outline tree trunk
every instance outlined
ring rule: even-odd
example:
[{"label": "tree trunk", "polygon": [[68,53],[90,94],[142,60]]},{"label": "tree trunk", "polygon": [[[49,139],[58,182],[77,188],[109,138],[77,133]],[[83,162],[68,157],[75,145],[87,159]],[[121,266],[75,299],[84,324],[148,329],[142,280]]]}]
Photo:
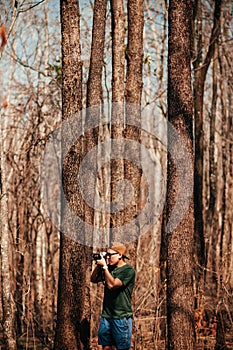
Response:
[{"label": "tree trunk", "polygon": [[[12,276],[10,262],[11,251],[10,234],[8,223],[8,196],[7,179],[6,156],[6,142],[5,138],[6,132],[6,116],[2,116],[0,112],[1,121],[0,122],[0,235],[1,239],[0,250],[1,278],[1,293],[3,317],[3,331],[6,349],[9,350],[17,350],[16,336],[14,312],[15,312],[15,305],[12,290]],[[3,49],[7,39],[5,31],[1,33],[1,39],[0,60],[1,60]],[[12,16],[15,17],[15,12],[13,8],[12,12]],[[1,113],[1,106],[0,111]]]},{"label": "tree trunk", "polygon": [[[125,68],[124,64],[125,60],[125,50],[124,41],[125,37],[124,28],[124,9],[122,0],[111,0],[112,28],[112,103],[111,126],[111,137],[112,141],[111,150],[115,148],[114,144],[115,140],[123,138],[124,126],[124,106],[125,84],[124,80],[125,78]],[[125,197],[124,188],[117,186],[123,183],[124,179],[124,157],[118,158],[111,159],[111,208],[110,231],[110,241],[123,241],[124,235],[121,234],[121,228],[124,224],[124,211]],[[122,143],[120,153],[124,155],[124,143]],[[118,234],[113,234],[115,228],[117,230]]]},{"label": "tree trunk", "polygon": [[[57,324],[55,342],[55,349],[70,350],[84,349],[86,350],[90,348],[90,303],[89,286],[91,266],[91,254],[89,248],[77,242],[75,237],[70,237],[70,233],[73,228],[67,204],[62,207],[62,222],[63,232],[61,233],[60,256],[59,281],[58,288],[58,307]],[[62,46],[62,119],[66,120],[71,117],[80,112],[82,105],[82,70],[80,40],[80,22],[79,4],[77,0],[61,1]],[[79,165],[80,159],[76,152],[83,152],[78,145],[67,154],[63,165],[63,185],[69,205],[74,191],[72,179],[77,176],[77,166]],[[78,212],[83,210],[82,201],[75,201],[72,205],[72,209]],[[63,142],[70,135],[63,135]],[[78,236],[85,233],[76,232]]]},{"label": "tree trunk", "polygon": [[2,298],[3,318],[3,329],[5,344],[7,350],[17,350],[16,339],[16,335],[14,321],[14,316],[15,308],[12,290],[12,277],[10,263],[11,248],[10,245],[10,239],[9,235],[10,231],[8,225],[8,207],[7,180],[6,161],[4,151],[4,145],[3,120],[1,122],[1,133],[0,156],[0,167],[1,165],[0,174],[0,186],[1,190],[0,195],[1,195],[0,202],[0,222],[1,244],[0,252],[1,260],[1,294]]},{"label": "tree trunk", "polygon": [[141,105],[142,85],[143,87],[142,78],[143,52],[143,29],[144,25],[143,10],[143,0],[128,0],[128,45],[126,54],[127,62],[126,90],[126,104],[133,104],[139,106]]},{"label": "tree trunk", "polygon": [[[173,125],[174,130],[168,125],[168,172],[167,195],[167,310],[168,332],[168,349],[177,350],[193,350],[195,342],[194,329],[194,304],[193,281],[193,238],[194,230],[193,191],[193,160],[194,156],[193,147],[193,127],[192,123],[193,117],[193,104],[191,84],[191,75],[190,62],[192,5],[192,1],[181,2],[178,0],[171,0],[169,8],[168,61],[168,114],[169,122]],[[185,202],[188,208],[184,209]],[[178,141],[176,138],[176,133],[178,136]],[[173,212],[176,208],[175,216]],[[187,159],[191,160],[187,163]],[[177,208],[177,201],[179,205]]]},{"label": "tree trunk", "polygon": [[[95,0],[94,5],[93,27],[92,32],[92,40],[89,73],[87,85],[86,121],[90,123],[94,118],[98,118],[100,126],[102,117],[101,112],[101,104],[103,96],[102,85],[102,80],[104,56],[105,33],[107,1],[105,0]],[[95,227],[102,227],[103,223],[107,221],[104,213],[100,210],[95,212],[92,208],[85,206],[84,213],[85,211],[85,221],[95,223]],[[98,142],[101,128],[95,128],[90,130],[84,139],[83,144],[83,152],[86,153],[98,144]],[[100,194],[102,198],[105,198],[104,170],[102,168],[99,172],[103,171],[103,176],[98,176],[93,185],[93,189],[99,188],[103,189]],[[93,236],[92,246],[99,246],[101,241],[106,240],[103,233],[100,238],[98,234]],[[92,159],[92,162],[100,169],[99,165],[97,164],[105,155],[99,151],[98,154],[97,159]],[[93,197],[93,201],[98,207],[97,199]],[[86,186],[88,187],[88,183],[89,179],[88,178]]]},{"label": "tree trunk", "polygon": [[218,66],[217,53],[216,46],[213,65],[213,74],[212,79],[213,83],[212,94],[212,101],[210,119],[210,127],[209,150],[209,204],[208,209],[206,215],[206,220],[207,224],[206,229],[206,237],[210,237],[211,244],[208,244],[208,249],[207,253],[208,259],[206,262],[207,265],[206,278],[209,284],[208,287],[212,292],[213,297],[217,295],[218,287],[218,275],[217,277],[218,264],[217,247],[219,239],[219,231],[217,204],[218,195],[217,191],[221,189],[221,183],[218,178],[218,170],[217,166],[216,151],[218,155],[220,151],[215,149],[219,146],[216,143],[216,134],[217,126],[216,117],[217,95],[217,72]]},{"label": "tree trunk", "polygon": [[196,2],[196,18],[197,26],[196,30],[197,36],[196,53],[193,61],[194,71],[194,81],[193,85],[194,101],[195,127],[195,160],[194,183],[194,200],[195,222],[195,252],[197,260],[202,267],[205,263],[206,257],[205,257],[204,222],[203,191],[203,175],[204,153],[204,145],[203,114],[203,107],[204,89],[207,71],[214,54],[214,48],[219,36],[220,28],[220,17],[222,0],[215,1],[214,23],[207,53],[204,60],[202,56],[202,29],[201,25],[202,21],[201,0]]},{"label": "tree trunk", "polygon": [[92,34],[92,38],[91,57],[90,62],[89,75],[87,85],[87,102],[86,104],[87,108],[94,106],[98,106],[98,110],[99,109],[102,97],[102,80],[103,62],[104,50],[105,36],[106,14],[107,0],[95,0],[94,7],[93,27]]},{"label": "tree trunk", "polygon": [[[128,0],[128,43],[126,55],[127,61],[126,84],[126,123],[127,127],[125,131],[125,138],[135,141],[131,150],[135,154],[139,155],[139,161],[141,156],[140,152],[141,132],[141,126],[142,122],[141,117],[141,107],[142,85],[143,87],[142,78],[143,52],[143,29],[144,25],[143,10],[143,4],[142,0]],[[132,200],[125,213],[125,221],[131,220],[135,218],[139,215],[142,208],[141,197],[141,187],[142,169],[131,161],[127,161],[125,164],[125,177],[130,181],[134,191],[134,194]],[[140,233],[140,231],[135,222],[135,233],[129,239],[136,242]],[[132,254],[132,260],[135,261],[136,257],[134,256],[136,249]]]}]

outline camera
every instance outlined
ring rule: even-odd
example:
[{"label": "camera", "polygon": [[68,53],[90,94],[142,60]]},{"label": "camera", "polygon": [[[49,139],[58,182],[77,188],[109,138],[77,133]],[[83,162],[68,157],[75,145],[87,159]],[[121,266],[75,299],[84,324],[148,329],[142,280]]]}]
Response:
[{"label": "camera", "polygon": [[106,260],[107,256],[107,252],[102,252],[100,253],[94,253],[92,256],[93,260],[95,260],[96,261],[101,259],[101,254]]}]

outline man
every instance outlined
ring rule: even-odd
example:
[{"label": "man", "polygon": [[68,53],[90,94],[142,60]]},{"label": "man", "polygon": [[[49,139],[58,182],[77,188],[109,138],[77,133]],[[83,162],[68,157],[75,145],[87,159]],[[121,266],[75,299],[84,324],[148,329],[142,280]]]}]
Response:
[{"label": "man", "polygon": [[104,256],[99,260],[97,260],[97,264],[91,276],[91,282],[96,283],[100,282],[101,280],[105,283],[103,307],[98,334],[98,344],[103,346],[103,350],[111,350],[112,346],[116,346],[117,350],[129,350],[131,346],[132,334],[132,320],[133,312],[131,302],[131,298],[135,280],[135,271],[132,266],[131,266],[125,262],[126,256],[125,257],[126,248],[123,244],[115,242],[107,251],[108,265]]}]

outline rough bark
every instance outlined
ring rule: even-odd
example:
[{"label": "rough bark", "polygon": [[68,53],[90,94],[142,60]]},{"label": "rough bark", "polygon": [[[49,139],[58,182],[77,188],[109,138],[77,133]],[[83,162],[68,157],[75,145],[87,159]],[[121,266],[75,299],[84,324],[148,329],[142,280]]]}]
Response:
[{"label": "rough bark", "polygon": [[[92,118],[98,118],[101,122],[101,115],[102,89],[102,79],[104,59],[105,30],[106,24],[106,18],[107,0],[96,0],[94,3],[94,9],[92,33],[92,39],[90,63],[87,86],[86,121],[91,123]],[[89,207],[84,204],[85,221],[97,224],[100,228],[105,221],[103,217],[105,214],[100,211],[95,212],[93,208]],[[83,153],[87,152],[97,145],[100,132],[100,128],[96,128],[89,131],[83,142]],[[98,176],[98,180],[93,184],[93,188],[105,188],[103,176]],[[98,242],[95,242],[95,238],[93,235],[93,246],[99,246],[99,241],[102,240],[104,241],[104,237],[100,237],[97,235]],[[98,162],[105,155],[99,153],[98,159],[93,159],[92,162]],[[103,198],[104,196],[104,190],[99,192]],[[86,186],[88,186],[89,179],[86,179]],[[104,170],[100,169],[99,172],[103,171],[104,174]]]},{"label": "rough bark", "polygon": [[232,303],[228,301],[228,303],[227,301],[228,306],[224,305],[224,302],[221,301],[218,305],[218,309],[216,311],[217,324],[216,335],[216,339],[215,350],[225,350],[229,349],[227,339],[227,335],[228,331],[231,335],[232,325]]},{"label": "rough bark", "polygon": [[194,73],[194,81],[193,85],[194,99],[195,127],[195,161],[194,184],[194,192],[195,228],[195,246],[196,256],[199,263],[202,267],[205,263],[204,223],[203,190],[203,178],[204,146],[203,115],[203,103],[205,82],[208,69],[214,54],[214,48],[219,36],[220,28],[221,0],[215,1],[214,22],[207,53],[203,59],[202,50],[202,25],[201,27],[202,19],[201,2],[196,0],[196,19],[197,25],[196,30],[197,40],[195,56],[193,61]]},{"label": "rough bark", "polygon": [[[167,231],[167,310],[168,332],[168,349],[177,350],[189,350],[194,349],[195,338],[194,333],[194,316],[193,269],[193,245],[194,223],[193,196],[186,184],[193,182],[193,157],[194,159],[192,126],[193,116],[193,104],[191,84],[190,54],[191,44],[191,35],[192,1],[181,2],[178,0],[171,0],[169,8],[168,59],[168,115],[169,121],[174,127],[180,139],[181,144],[175,140],[172,132],[168,132],[168,172],[167,195],[167,218],[168,222]],[[188,210],[184,211],[183,217],[176,217],[177,223],[176,227],[171,227],[172,222],[169,221],[171,216],[179,194],[180,198],[180,211],[182,212],[183,203],[189,203]],[[186,163],[187,155],[191,161],[190,166],[186,168]],[[185,148],[180,146],[185,144]]]},{"label": "rough bark", "polygon": [[211,290],[213,297],[217,295],[219,285],[218,284],[218,277],[217,273],[218,267],[218,259],[217,248],[220,234],[218,219],[219,221],[217,208],[218,204],[217,202],[218,198],[218,191],[220,191],[221,183],[217,184],[219,180],[217,175],[219,170],[217,166],[216,151],[218,155],[220,150],[216,149],[220,146],[216,142],[217,118],[216,119],[217,96],[217,75],[218,63],[216,54],[218,50],[215,50],[215,53],[213,65],[213,73],[212,77],[213,81],[212,96],[212,101],[210,117],[209,153],[209,198],[208,209],[206,215],[206,237],[209,237],[208,244],[206,244],[206,249],[208,260],[206,261],[207,269],[205,277],[208,285],[208,289]]},{"label": "rough bark", "polygon": [[[86,349],[90,349],[90,297],[89,293],[90,261],[90,249],[69,237],[69,225],[72,225],[66,205],[62,206],[62,225],[66,229],[61,233],[60,256],[59,278],[58,291],[58,307],[57,324],[55,342],[55,349],[69,350]],[[66,120],[81,110],[82,104],[82,70],[80,40],[80,21],[79,4],[77,0],[71,0],[65,1],[61,0],[62,61],[62,119]],[[72,209],[78,212],[83,209],[81,200],[71,203],[74,190],[73,183],[69,179],[75,177],[80,158],[76,153],[83,150],[78,145],[66,155],[63,166],[63,184],[67,202],[72,205]],[[70,136],[64,134],[64,139]],[[73,156],[75,153],[77,157]]]},{"label": "rough bark", "polygon": [[[140,154],[141,124],[141,107],[142,85],[143,87],[142,78],[143,50],[143,29],[144,25],[143,10],[143,4],[142,0],[130,0],[128,3],[128,42],[126,55],[127,61],[126,84],[126,121],[127,127],[125,131],[125,138],[137,141],[134,145],[135,149],[132,151],[136,154]],[[125,219],[126,221],[137,216],[140,212],[142,208],[140,201],[141,195],[141,184],[142,170],[131,162],[125,162],[125,175],[129,178],[134,189],[134,195],[131,204],[125,213]],[[136,227],[137,234],[136,232],[135,237],[131,237],[131,240],[137,240],[140,233]]]},{"label": "rough bark", "polygon": [[[220,206],[222,218],[219,228],[221,232],[219,264],[219,270],[218,277],[221,283],[222,288],[225,282],[231,289],[233,285],[232,270],[232,254],[228,253],[232,250],[233,243],[232,234],[232,221],[233,216],[232,211],[232,197],[233,191],[232,164],[233,160],[232,153],[233,146],[232,141],[233,131],[232,108],[232,97],[231,74],[229,74],[229,68],[228,49],[227,45],[224,44],[218,47],[218,60],[220,77],[219,81],[221,117],[222,128],[221,133],[220,153],[222,157],[218,160],[221,165],[221,170],[220,174],[222,182],[220,197]],[[222,23],[223,41],[228,43],[230,38],[229,29],[230,9],[231,5],[227,4],[224,10],[224,17],[222,17]]]},{"label": "rough bark", "polygon": [[7,350],[17,350],[16,340],[16,336],[14,322],[14,315],[15,309],[14,301],[12,293],[12,277],[10,263],[10,253],[11,255],[10,239],[8,223],[8,203],[6,167],[6,159],[4,153],[4,134],[1,126],[0,162],[1,167],[0,176],[0,186],[1,190],[0,195],[1,196],[0,201],[0,222],[1,244],[0,252],[1,260],[1,291],[3,314],[3,329],[5,344]]},{"label": "rough bark", "polygon": [[[6,117],[0,114],[1,119],[0,123],[0,235],[1,239],[0,250],[1,278],[1,291],[0,293],[2,301],[3,320],[2,322],[5,345],[7,350],[17,350],[16,336],[15,321],[14,315],[15,309],[15,304],[12,291],[12,276],[10,262],[11,251],[10,234],[8,223],[8,198],[7,177],[5,140],[6,130],[5,131]],[[7,41],[7,37],[5,31],[5,26],[2,24],[1,31],[1,37],[0,60],[1,60],[3,50]],[[12,16],[14,19],[15,12],[13,8],[12,12]],[[3,31],[3,26],[4,28],[4,34]]]},{"label": "rough bark", "polygon": [[140,106],[141,102],[142,86],[143,86],[142,79],[143,49],[143,28],[144,24],[143,11],[143,0],[128,0],[128,43],[126,55],[127,61],[126,91],[126,104],[134,104]]},{"label": "rough bark", "polygon": [[[125,76],[124,72],[125,68],[124,64],[125,60],[125,50],[124,41],[125,37],[124,28],[124,8],[122,0],[112,0],[111,3],[112,25],[112,104],[111,127],[111,137],[114,143],[114,139],[122,139],[124,130],[124,112]],[[118,227],[118,230],[124,223],[124,211],[121,206],[125,204],[124,197],[124,189],[118,187],[119,182],[124,180],[124,160],[122,156],[122,159],[112,159],[111,164],[111,204],[112,208],[110,221],[111,229]],[[122,241],[123,237],[118,236],[118,237],[112,235],[112,231],[110,231],[110,241]],[[124,146],[123,143],[121,153],[124,154]],[[112,148],[114,148],[114,144],[112,144]]]},{"label": "rough bark", "polygon": [[89,73],[87,85],[87,108],[93,106],[99,106],[102,98],[102,79],[103,63],[105,36],[106,14],[107,0],[96,0],[94,4],[94,15],[93,19],[92,40],[91,53]]}]

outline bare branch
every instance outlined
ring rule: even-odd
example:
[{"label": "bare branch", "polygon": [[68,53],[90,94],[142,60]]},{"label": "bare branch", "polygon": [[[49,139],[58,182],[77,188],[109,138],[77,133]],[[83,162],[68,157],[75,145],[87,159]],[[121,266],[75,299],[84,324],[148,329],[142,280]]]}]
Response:
[{"label": "bare branch", "polygon": [[32,5],[25,9],[21,9],[17,12],[19,13],[23,13],[28,11],[34,8],[42,3],[46,1],[47,0],[43,0],[39,1],[39,2]]}]

